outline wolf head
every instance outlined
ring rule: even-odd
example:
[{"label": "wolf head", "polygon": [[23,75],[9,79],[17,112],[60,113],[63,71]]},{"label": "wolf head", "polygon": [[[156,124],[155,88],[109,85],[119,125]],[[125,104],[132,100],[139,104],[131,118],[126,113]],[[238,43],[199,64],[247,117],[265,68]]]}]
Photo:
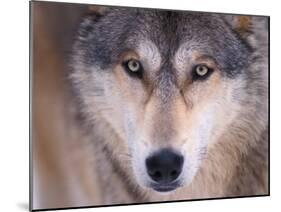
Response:
[{"label": "wolf head", "polygon": [[[99,134],[106,138],[105,144],[112,149],[114,157],[120,164],[129,163],[118,156],[124,154],[130,155],[129,167],[133,170],[131,178],[135,178],[137,183],[144,188],[151,188],[159,192],[165,192],[174,190],[179,187],[188,185],[194,178],[203,160],[214,145],[220,142],[229,142],[222,139],[224,134],[230,134],[235,125],[237,119],[243,119],[242,114],[245,107],[251,107],[250,113],[255,116],[257,109],[264,107],[258,98],[253,97],[259,92],[260,97],[267,95],[251,87],[251,81],[258,78],[264,80],[267,71],[265,67],[257,64],[263,62],[267,56],[255,34],[258,33],[265,45],[267,39],[255,30],[264,31],[267,18],[257,18],[260,28],[255,27],[254,17],[242,20],[240,16],[214,15],[203,13],[162,11],[141,9],[111,8],[100,14],[95,14],[86,18],[81,24],[74,47],[72,60],[73,69],[69,76],[76,95],[80,101],[81,112],[89,123],[93,125],[93,139]],[[239,127],[244,128],[241,122]]]}]

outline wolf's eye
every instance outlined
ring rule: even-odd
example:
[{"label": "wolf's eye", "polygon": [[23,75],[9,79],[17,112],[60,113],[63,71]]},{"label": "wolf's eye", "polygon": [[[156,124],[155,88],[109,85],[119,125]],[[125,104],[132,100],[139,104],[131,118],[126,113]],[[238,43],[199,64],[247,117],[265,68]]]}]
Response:
[{"label": "wolf's eye", "polygon": [[142,68],[141,64],[138,60],[134,59],[131,59],[123,63],[123,65],[127,72],[130,76],[137,77],[141,78],[142,76]]},{"label": "wolf's eye", "polygon": [[135,72],[139,71],[140,67],[140,63],[136,60],[132,60],[134,59],[130,60],[129,60],[127,64],[128,67],[130,71]]},{"label": "wolf's eye", "polygon": [[207,79],[207,78],[213,71],[213,69],[212,69],[207,66],[203,64],[198,64],[200,65],[196,65],[194,68],[193,73],[193,80],[202,80]]},{"label": "wolf's eye", "polygon": [[196,67],[196,74],[199,76],[203,76],[207,74],[208,72],[208,67],[204,65],[199,65],[197,66]]}]

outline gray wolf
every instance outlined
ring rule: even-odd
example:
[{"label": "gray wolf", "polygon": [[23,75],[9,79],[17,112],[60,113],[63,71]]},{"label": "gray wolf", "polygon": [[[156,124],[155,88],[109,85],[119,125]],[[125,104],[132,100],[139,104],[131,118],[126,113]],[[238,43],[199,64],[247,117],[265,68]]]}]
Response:
[{"label": "gray wolf", "polygon": [[[86,166],[84,160],[79,161],[80,166],[90,170],[83,178],[87,183],[80,187],[90,197],[92,205],[96,205],[207,198],[261,195],[268,194],[268,21],[268,17],[229,15],[148,9],[126,8],[93,7],[90,14],[81,22],[76,35],[70,60],[70,68],[66,71],[70,103],[73,128],[78,129],[82,135],[77,138],[78,148],[84,149],[83,157],[92,159]],[[70,152],[67,157],[74,156]]]},{"label": "gray wolf", "polygon": [[108,204],[115,203],[238,196],[267,194],[268,190],[268,154],[268,111],[267,104],[268,100],[267,35],[267,18],[242,16],[216,15],[202,13],[113,8],[100,12],[86,18],[80,26],[74,47],[72,61],[72,70],[69,77],[82,125],[86,125],[96,152],[92,152],[96,159],[96,169],[102,192],[102,203]]}]

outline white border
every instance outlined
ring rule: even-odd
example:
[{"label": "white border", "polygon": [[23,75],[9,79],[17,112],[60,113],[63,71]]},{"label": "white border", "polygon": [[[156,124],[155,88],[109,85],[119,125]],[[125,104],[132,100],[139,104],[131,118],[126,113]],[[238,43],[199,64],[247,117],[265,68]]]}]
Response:
[{"label": "white border", "polygon": [[[0,50],[1,54],[0,83],[1,110],[0,111],[0,140],[1,144],[0,151],[0,196],[0,211],[27,211],[28,197],[28,144],[29,128],[28,124],[29,118],[28,109],[29,83],[28,60],[29,52],[28,43],[29,21],[28,0],[10,0],[1,2],[1,17]],[[253,0],[234,0],[230,1],[222,0],[211,0],[213,1],[201,0],[192,1],[184,0],[173,1],[149,0],[99,0],[93,1],[79,0],[66,0],[69,2],[134,6],[158,8],[177,9],[200,11],[254,14],[271,16],[271,197],[248,198],[238,199],[205,201],[178,203],[148,205],[128,206],[104,208],[82,209],[79,211],[126,211],[159,210],[166,212],[175,210],[180,211],[223,211],[234,212],[247,210],[256,211],[275,211],[281,208],[279,202],[281,190],[280,182],[281,178],[280,171],[280,165],[281,137],[278,132],[281,103],[280,92],[280,85],[281,73],[279,61],[281,44],[280,21],[280,8],[277,1]]]}]

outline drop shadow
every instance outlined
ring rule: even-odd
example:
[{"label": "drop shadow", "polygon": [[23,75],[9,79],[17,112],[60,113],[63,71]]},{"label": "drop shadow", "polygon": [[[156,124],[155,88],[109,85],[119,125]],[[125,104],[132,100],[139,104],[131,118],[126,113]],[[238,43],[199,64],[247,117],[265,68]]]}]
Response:
[{"label": "drop shadow", "polygon": [[17,203],[18,208],[19,208],[25,211],[29,211],[29,204],[27,203],[22,203],[24,202],[20,203]]}]

